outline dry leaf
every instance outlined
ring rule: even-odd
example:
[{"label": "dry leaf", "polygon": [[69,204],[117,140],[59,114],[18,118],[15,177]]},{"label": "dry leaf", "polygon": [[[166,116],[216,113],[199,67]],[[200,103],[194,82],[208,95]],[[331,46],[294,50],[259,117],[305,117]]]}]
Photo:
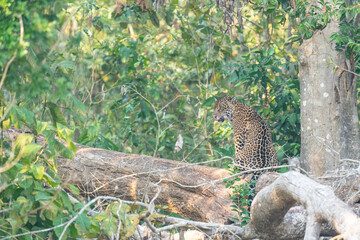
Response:
[{"label": "dry leaf", "polygon": [[183,146],[183,139],[181,135],[182,134],[179,134],[177,139],[177,143],[176,141],[174,152],[177,152],[181,150]]}]

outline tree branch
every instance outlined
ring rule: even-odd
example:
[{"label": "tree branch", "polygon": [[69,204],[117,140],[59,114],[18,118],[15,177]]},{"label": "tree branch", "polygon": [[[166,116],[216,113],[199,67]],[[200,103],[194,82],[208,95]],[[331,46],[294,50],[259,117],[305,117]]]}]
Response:
[{"label": "tree branch", "polygon": [[306,235],[310,240],[310,235],[315,239],[319,237],[319,223],[326,221],[339,233],[344,235],[345,239],[352,240],[360,239],[360,218],[344,202],[337,198],[331,188],[320,184],[312,180],[297,172],[292,171],[281,175],[270,185],[259,192],[254,199],[251,209],[251,223],[258,232],[268,234],[273,233],[284,217],[286,212],[293,206],[300,204],[306,208],[308,216],[307,220]]}]

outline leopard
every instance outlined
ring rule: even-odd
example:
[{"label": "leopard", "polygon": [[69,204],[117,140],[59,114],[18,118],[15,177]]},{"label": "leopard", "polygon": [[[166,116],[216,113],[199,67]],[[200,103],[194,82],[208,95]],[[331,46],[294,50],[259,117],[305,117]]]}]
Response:
[{"label": "leopard", "polygon": [[[231,121],[233,130],[233,139],[235,150],[235,167],[241,171],[255,170],[250,181],[255,180],[255,183],[261,174],[265,171],[264,168],[269,169],[266,171],[274,171],[273,167],[278,165],[278,158],[274,147],[272,141],[270,128],[266,122],[253,108],[246,104],[240,102],[234,97],[226,96],[215,100],[213,117],[215,121],[221,123],[227,120]],[[255,185],[250,185],[249,188],[254,191]]]}]

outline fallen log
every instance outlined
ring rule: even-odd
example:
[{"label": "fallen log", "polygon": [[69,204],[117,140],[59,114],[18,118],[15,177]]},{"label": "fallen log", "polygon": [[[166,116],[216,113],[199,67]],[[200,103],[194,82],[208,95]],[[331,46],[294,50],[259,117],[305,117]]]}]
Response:
[{"label": "fallen log", "polygon": [[225,223],[230,218],[236,216],[231,207],[232,203],[229,198],[230,190],[223,181],[219,181],[213,184],[208,183],[231,175],[228,170],[180,162],[140,155],[124,153],[106,150],[87,147],[78,145],[78,150],[73,160],[59,158],[57,162],[59,171],[64,180],[81,188],[82,193],[93,196],[98,195],[104,195],[115,196],[127,200],[148,202],[156,196],[155,205],[167,205],[170,212],[177,213],[194,220],[208,222]]}]

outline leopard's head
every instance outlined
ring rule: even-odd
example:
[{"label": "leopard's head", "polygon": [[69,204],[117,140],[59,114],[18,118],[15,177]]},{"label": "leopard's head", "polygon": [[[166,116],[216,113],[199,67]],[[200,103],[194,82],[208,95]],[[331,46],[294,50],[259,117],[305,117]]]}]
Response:
[{"label": "leopard's head", "polygon": [[229,119],[231,122],[233,119],[233,112],[235,104],[236,100],[237,101],[235,97],[231,97],[225,96],[227,97],[223,97],[216,100],[214,107],[214,111],[213,118],[220,123],[222,123],[224,120]]}]

